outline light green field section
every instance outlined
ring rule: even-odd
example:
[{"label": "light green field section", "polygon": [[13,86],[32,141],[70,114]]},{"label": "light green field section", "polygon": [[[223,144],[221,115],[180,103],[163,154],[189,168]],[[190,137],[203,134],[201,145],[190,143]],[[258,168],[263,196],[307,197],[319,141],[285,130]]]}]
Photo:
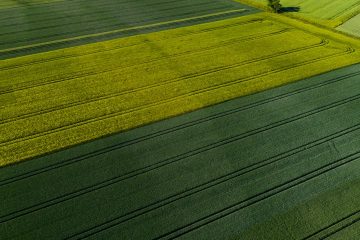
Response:
[{"label": "light green field section", "polygon": [[342,25],[337,28],[339,30],[353,35],[358,36],[360,37],[360,14],[357,15],[346,22]]},{"label": "light green field section", "polygon": [[5,165],[64,148],[117,132],[123,131],[149,123],[238,97],[261,91],[358,62],[360,58],[355,42],[349,38],[347,43],[342,42],[348,38],[311,26],[306,26],[296,21],[270,14],[263,13],[249,16],[121,39],[1,61],[0,78],[2,85],[0,100],[6,104],[0,109],[1,122],[0,127],[1,135],[0,139],[1,165]]},{"label": "light green field section", "polygon": [[[315,0],[281,0],[284,10],[289,12],[289,14],[315,22],[331,26],[337,26],[343,23],[360,12],[360,0]],[[239,0],[240,2],[244,2],[257,5],[259,7],[266,6],[268,0]],[[297,13],[291,8],[295,8],[299,6],[299,12]]]},{"label": "light green field section", "polygon": [[1,0],[0,5],[0,9],[4,9],[18,7],[29,7],[33,5],[43,4],[55,2],[63,1],[65,0]]}]

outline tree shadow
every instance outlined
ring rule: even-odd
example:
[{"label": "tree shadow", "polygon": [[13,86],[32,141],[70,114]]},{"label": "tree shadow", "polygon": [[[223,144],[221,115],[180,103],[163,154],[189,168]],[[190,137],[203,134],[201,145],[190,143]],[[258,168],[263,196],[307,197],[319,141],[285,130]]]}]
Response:
[{"label": "tree shadow", "polygon": [[281,13],[292,12],[298,12],[300,11],[300,7],[281,7],[280,11]]}]

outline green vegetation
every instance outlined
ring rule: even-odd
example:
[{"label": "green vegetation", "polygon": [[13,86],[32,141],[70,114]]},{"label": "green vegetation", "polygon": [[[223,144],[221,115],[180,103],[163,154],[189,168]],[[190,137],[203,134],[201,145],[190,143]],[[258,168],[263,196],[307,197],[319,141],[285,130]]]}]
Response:
[{"label": "green vegetation", "polygon": [[[288,11],[288,15],[320,24],[328,26],[335,27],[340,25],[345,22],[352,17],[360,13],[360,0],[315,0],[282,0],[281,2],[286,11]],[[259,7],[265,7],[268,0],[238,0],[236,1],[247,3]],[[292,12],[295,7],[295,10],[298,6],[300,12]]]},{"label": "green vegetation", "polygon": [[245,239],[320,239],[326,235],[331,239],[351,239],[359,233],[360,179],[360,65],[358,64],[284,86],[230,101],[88,143],[30,161],[0,169],[0,232],[3,239],[19,240],[30,239],[104,239],[108,240],[129,239],[174,239]]},{"label": "green vegetation", "polygon": [[27,7],[42,4],[57,2],[65,0],[1,0],[0,5],[0,9],[16,8],[23,7]]},{"label": "green vegetation", "polygon": [[360,61],[359,54],[355,51],[350,38],[348,43],[341,42],[347,38],[327,31],[304,25],[300,23],[269,14],[257,14],[249,16],[121,39],[6,60],[2,62],[0,77],[2,84],[1,101],[6,103],[1,110],[0,130],[2,134],[0,139],[1,157],[0,165],[7,165],[19,161],[117,132],[122,131],[231,99],[278,86]]},{"label": "green vegetation", "polygon": [[[360,236],[360,40],[333,28],[360,36],[360,0],[237,0],[248,5],[229,0],[1,0],[0,8],[0,240],[67,239],[120,239],[269,240],[314,239],[349,240]],[[249,5],[272,12],[263,12]]]},{"label": "green vegetation", "polygon": [[[92,0],[72,0],[70,1],[57,1],[47,4],[36,4],[26,8],[22,7],[0,10],[0,50],[17,48],[11,56],[47,51],[72,46],[101,41],[148,32],[189,25],[243,15],[258,11],[248,6],[228,1],[200,0],[133,0],[129,1],[107,0],[96,1]],[[42,44],[42,46],[34,49],[34,45]],[[162,23],[162,25],[153,26],[158,23]],[[184,19],[188,21],[178,21]],[[140,26],[144,28],[134,28]]]},{"label": "green vegetation", "polygon": [[280,2],[280,0],[268,0],[268,7],[274,12],[278,13],[280,10],[282,6]]},{"label": "green vegetation", "polygon": [[339,30],[353,35],[358,36],[360,37],[360,14],[357,15],[346,22],[337,28]]}]

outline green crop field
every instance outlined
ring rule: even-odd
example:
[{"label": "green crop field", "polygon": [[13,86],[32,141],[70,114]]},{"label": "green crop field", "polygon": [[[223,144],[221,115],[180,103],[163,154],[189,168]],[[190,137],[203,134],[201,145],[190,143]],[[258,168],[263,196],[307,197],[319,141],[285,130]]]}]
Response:
[{"label": "green crop field", "polygon": [[247,14],[258,11],[250,7],[228,0],[131,0],[104,0],[100,1],[76,0],[66,1],[57,1],[46,4],[37,4],[29,6],[25,6],[7,9],[0,9],[0,58],[17,56],[21,55],[77,45],[136,34],[189,25]]},{"label": "green crop field", "polygon": [[281,0],[283,7],[279,13],[271,12],[265,0],[0,0],[0,240],[85,239],[124,240],[173,239],[196,240],[360,240],[360,38],[360,0]]},{"label": "green crop field", "polygon": [[360,14],[357,15],[346,22],[342,25],[337,28],[338,30],[346,32],[356,36],[360,37]]},{"label": "green crop field", "polygon": [[[298,7],[298,14],[295,14],[295,16],[317,22],[323,24],[333,26],[337,26],[345,22],[350,18],[360,12],[360,0],[281,0],[282,6],[289,10],[284,10],[291,12],[295,11],[294,9]],[[237,0],[241,2],[251,3],[261,7],[266,6],[268,0]]]},{"label": "green crop field", "polygon": [[2,169],[0,177],[0,201],[4,207],[0,207],[0,231],[3,239],[143,239],[285,239],[321,239],[326,236],[332,239],[351,239],[359,233],[360,207],[360,80],[360,65],[355,65],[285,86],[234,100],[150,125],[78,146],[34,160]]},{"label": "green crop field", "polygon": [[0,138],[1,158],[0,165],[5,165],[113,133],[133,128],[145,124],[234,98],[281,85],[343,66],[359,62],[359,55],[353,47],[335,38],[336,34],[326,37],[312,33],[310,27],[303,29],[281,22],[282,18],[273,18],[265,13],[189,27],[127,38],[46,53],[6,60],[2,63],[0,75],[3,83],[1,97],[6,107],[1,109],[2,119],[0,123],[1,139]]},{"label": "green crop field", "polygon": [[65,0],[2,0],[0,3],[0,9],[13,9],[21,7],[31,7],[37,5],[51,3],[56,2],[63,1]]}]

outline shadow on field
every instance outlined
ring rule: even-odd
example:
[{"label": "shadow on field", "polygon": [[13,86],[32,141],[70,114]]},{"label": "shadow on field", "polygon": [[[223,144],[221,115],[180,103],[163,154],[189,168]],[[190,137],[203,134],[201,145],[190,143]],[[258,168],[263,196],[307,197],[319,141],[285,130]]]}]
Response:
[{"label": "shadow on field", "polygon": [[282,7],[280,10],[280,12],[284,13],[287,12],[298,12],[300,11],[300,7]]}]

